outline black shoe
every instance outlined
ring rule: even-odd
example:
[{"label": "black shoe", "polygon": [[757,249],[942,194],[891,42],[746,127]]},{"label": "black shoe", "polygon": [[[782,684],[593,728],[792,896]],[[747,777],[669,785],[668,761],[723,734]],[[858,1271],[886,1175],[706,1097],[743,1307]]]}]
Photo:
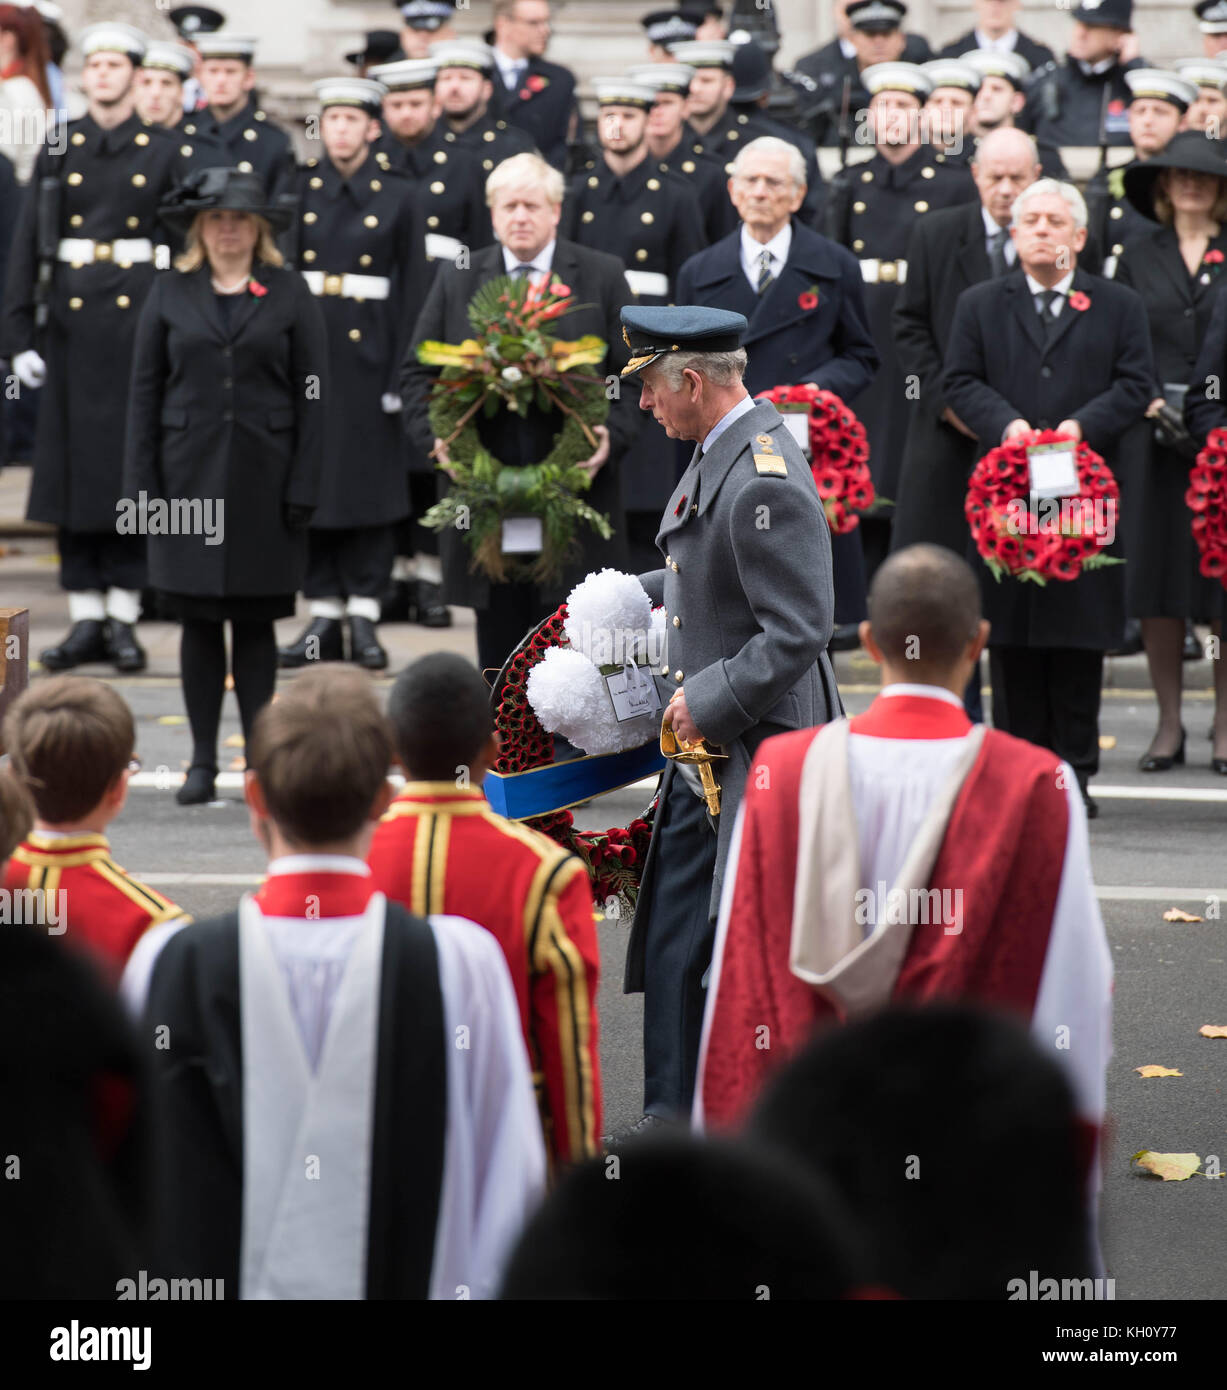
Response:
[{"label": "black shoe", "polygon": [[295,642],[286,648],[279,649],[278,656],[279,666],[284,669],[296,669],[316,662],[331,661],[341,661],[345,660],[343,626],[339,619],[315,618],[303,631]]},{"label": "black shoe", "polygon": [[671,1124],[670,1120],[655,1114],[645,1113],[631,1126],[614,1134],[602,1137],[602,1145],[607,1149],[616,1149],[628,1142],[643,1137]]},{"label": "black shoe", "polygon": [[40,662],[48,671],[65,671],[86,663],[105,662],[110,659],[106,622],[99,620],[81,620],[73,624],[65,638],[58,644],[43,651],[40,656]]},{"label": "black shoe", "polygon": [[215,782],[217,770],[215,766],[193,765],[188,771],[183,785],[177,790],[175,798],[178,804],[183,805],[205,804],[215,799]]},{"label": "black shoe", "polygon": [[415,621],[424,626],[432,628],[443,628],[452,626],[452,617],[449,609],[443,601],[441,586],[420,580],[416,584],[415,596],[416,616]]},{"label": "black shoe", "polygon": [[351,661],[368,670],[384,670],[388,664],[388,655],[378,640],[375,624],[368,618],[351,614],[348,619],[349,627]]},{"label": "black shoe", "polygon": [[1124,657],[1138,654],[1144,650],[1140,621],[1136,619],[1128,619],[1125,626],[1124,637],[1120,645],[1106,654],[1112,657]]},{"label": "black shoe", "polygon": [[411,622],[417,619],[416,604],[413,597],[414,585],[408,580],[394,580],[382,597],[380,619],[381,623],[394,622]]},{"label": "black shoe", "polygon": [[859,631],[859,624],[853,623],[840,625],[836,627],[828,644],[828,650],[833,652],[855,650],[860,646]]},{"label": "black shoe", "polygon": [[1203,648],[1191,623],[1186,623],[1182,652],[1182,661],[1194,661],[1202,659],[1205,655]]},{"label": "black shoe", "polygon": [[1139,759],[1138,767],[1141,772],[1164,772],[1170,770],[1173,765],[1183,765],[1185,761],[1185,754],[1186,734],[1182,727],[1179,748],[1171,755],[1157,755],[1148,753]]},{"label": "black shoe", "polygon": [[1098,803],[1090,796],[1089,792],[1084,789],[1082,794],[1086,815],[1088,820],[1098,819],[1099,811]]},{"label": "black shoe", "polygon": [[113,618],[108,620],[108,655],[116,670],[122,673],[138,672],[144,670],[147,664],[147,655],[137,639],[133,625],[121,622]]},{"label": "black shoe", "polygon": [[1210,764],[1210,768],[1215,774],[1227,776],[1227,758],[1212,757]]}]

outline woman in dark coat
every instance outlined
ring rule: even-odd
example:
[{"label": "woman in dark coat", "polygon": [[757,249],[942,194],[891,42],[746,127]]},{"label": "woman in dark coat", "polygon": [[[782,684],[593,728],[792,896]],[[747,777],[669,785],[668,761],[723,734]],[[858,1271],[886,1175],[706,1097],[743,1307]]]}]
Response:
[{"label": "woman in dark coat", "polygon": [[[1185,737],[1180,714],[1185,620],[1213,621],[1218,632],[1226,603],[1222,584],[1199,574],[1199,553],[1191,531],[1192,515],[1184,499],[1192,460],[1205,437],[1180,444],[1158,419],[1164,401],[1180,417],[1185,383],[1190,382],[1219,292],[1227,281],[1227,182],[1224,144],[1195,131],[1178,134],[1161,154],[1125,172],[1125,190],[1133,205],[1159,223],[1152,232],[1125,247],[1114,278],[1138,291],[1146,305],[1158,379],[1149,413],[1158,426],[1144,455],[1132,455],[1137,465],[1119,477],[1126,562],[1124,573],[1127,613],[1140,619],[1151,678],[1159,706],[1159,727],[1138,765],[1143,772],[1165,771],[1184,760]],[[1213,767],[1227,773],[1227,679],[1222,662],[1215,662],[1216,710]]]},{"label": "woman in dark coat", "polygon": [[217,766],[217,738],[227,671],[224,623],[231,623],[230,665],[245,737],[275,687],[277,660],[273,620],[293,614],[305,567],[307,522],[316,503],[322,462],[323,380],[328,351],[322,314],[301,276],[283,266],[271,230],[284,224],[280,210],[267,208],[260,178],[234,170],[211,169],[194,176],[162,215],[171,227],[187,232],[187,248],[172,273],[158,278],[141,315],[134,360],[125,466],[125,493],[139,507],[144,494],[150,584],[164,595],[167,609],[182,621],[181,676],[194,745],[191,768],[177,798],[182,805],[212,800]]}]

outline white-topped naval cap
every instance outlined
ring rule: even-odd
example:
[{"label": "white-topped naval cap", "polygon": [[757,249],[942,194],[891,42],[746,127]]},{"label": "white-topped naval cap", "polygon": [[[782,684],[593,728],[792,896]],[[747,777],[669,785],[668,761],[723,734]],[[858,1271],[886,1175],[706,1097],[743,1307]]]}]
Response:
[{"label": "white-topped naval cap", "polygon": [[381,81],[350,76],[339,76],[318,81],[314,85],[314,90],[321,109],[336,106],[354,107],[379,115],[387,89]]},{"label": "white-topped naval cap", "polygon": [[202,59],[236,59],[251,63],[258,44],[258,37],[249,34],[231,33],[224,29],[211,33],[198,35],[193,41]]},{"label": "white-topped naval cap", "polygon": [[652,88],[656,92],[670,92],[684,95],[688,90],[695,70],[688,64],[678,63],[641,64],[628,68],[626,76],[632,82]]},{"label": "white-topped naval cap", "polygon": [[722,68],[731,71],[737,45],[727,40],[693,40],[670,45],[669,51],[676,60],[693,68]]},{"label": "white-topped naval cap", "polygon": [[412,59],[374,66],[368,69],[368,76],[383,84],[389,93],[425,88],[434,88],[439,65],[432,59]]},{"label": "white-topped naval cap", "polygon": [[1178,59],[1171,64],[1172,69],[1187,80],[1198,86],[1222,90],[1227,83],[1227,63],[1203,56]]},{"label": "white-topped naval cap", "polygon": [[196,56],[192,49],[181,43],[157,40],[151,40],[148,44],[141,63],[142,68],[172,71],[183,80],[192,75],[196,60]]},{"label": "white-topped naval cap", "polygon": [[866,90],[873,96],[885,91],[898,91],[911,94],[922,100],[930,94],[932,86],[929,76],[920,65],[901,62],[887,62],[869,66],[860,76]]},{"label": "white-topped naval cap", "polygon": [[592,86],[599,106],[621,105],[647,109],[653,104],[656,94],[656,88],[650,86],[636,83],[624,77],[592,78]]},{"label": "white-topped naval cap", "polygon": [[973,93],[979,89],[981,76],[975,67],[959,58],[929,60],[920,66],[930,79],[933,91],[939,88],[955,88]]},{"label": "white-topped naval cap", "polygon": [[1130,91],[1130,100],[1149,98],[1170,102],[1184,112],[1197,98],[1197,88],[1195,83],[1175,72],[1156,68],[1136,68],[1125,72],[1124,77]]},{"label": "white-topped naval cap", "polygon": [[493,49],[478,40],[442,40],[429,46],[429,55],[440,70],[450,67],[464,67],[492,73],[495,65]]},{"label": "white-topped naval cap", "polygon": [[81,52],[87,57],[100,52],[115,52],[126,55],[135,63],[140,64],[148,45],[148,39],[139,29],[127,24],[116,22],[105,22],[88,26],[80,34],[78,41]]},{"label": "white-topped naval cap", "polygon": [[1032,70],[1027,60],[1017,53],[977,49],[962,55],[959,61],[975,70],[982,79],[991,75],[1003,78],[1022,90]]}]

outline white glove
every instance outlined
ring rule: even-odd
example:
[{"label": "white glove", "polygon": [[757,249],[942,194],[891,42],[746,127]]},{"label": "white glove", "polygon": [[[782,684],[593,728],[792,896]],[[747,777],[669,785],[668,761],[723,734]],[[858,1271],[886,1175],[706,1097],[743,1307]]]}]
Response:
[{"label": "white glove", "polygon": [[381,405],[384,413],[393,414],[399,414],[403,407],[401,398],[397,395],[390,393],[384,393],[381,398]]},{"label": "white glove", "polygon": [[21,384],[31,389],[37,389],[45,383],[47,373],[45,362],[37,351],[29,349],[16,354],[12,361],[12,366]]}]

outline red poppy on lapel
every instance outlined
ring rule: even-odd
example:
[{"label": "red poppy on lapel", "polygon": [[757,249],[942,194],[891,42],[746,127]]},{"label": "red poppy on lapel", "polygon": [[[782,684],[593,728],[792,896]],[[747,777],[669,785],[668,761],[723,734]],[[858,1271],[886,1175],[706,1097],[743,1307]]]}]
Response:
[{"label": "red poppy on lapel", "polygon": [[1224,254],[1222,250],[1216,248],[1212,248],[1206,252],[1203,258],[1203,263],[1208,264],[1221,264],[1224,260]]},{"label": "red poppy on lapel", "polygon": [[1072,291],[1067,298],[1071,309],[1080,312],[1087,310],[1091,306],[1091,301],[1088,295],[1080,291]]},{"label": "red poppy on lapel", "polygon": [[686,505],[687,499],[686,495],[683,495],[675,509],[675,516],[679,517],[682,515]]},{"label": "red poppy on lapel", "polygon": [[524,88],[518,93],[521,100],[527,100],[534,94],[543,91],[548,84],[548,78],[538,74],[533,74],[527,77]]},{"label": "red poppy on lapel", "polygon": [[800,294],[797,301],[798,307],[807,312],[816,308],[819,303],[819,296],[815,290],[807,290]]},{"label": "red poppy on lapel", "polygon": [[251,294],[258,298],[262,298],[268,293],[267,287],[255,280],[251,279],[248,287]]}]

